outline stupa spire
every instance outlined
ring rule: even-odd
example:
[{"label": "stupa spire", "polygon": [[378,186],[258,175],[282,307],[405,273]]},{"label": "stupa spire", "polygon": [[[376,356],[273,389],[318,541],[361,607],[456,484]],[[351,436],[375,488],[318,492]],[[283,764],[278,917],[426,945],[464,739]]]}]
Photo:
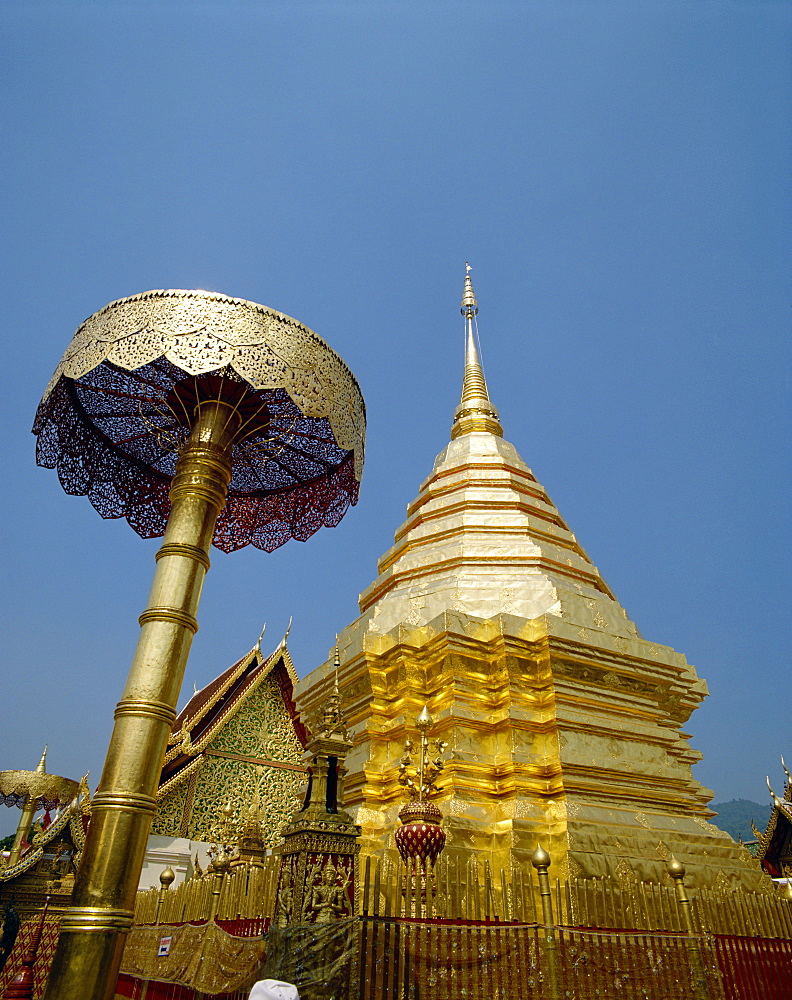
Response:
[{"label": "stupa spire", "polygon": [[488,391],[476,344],[475,329],[475,317],[478,312],[478,305],[470,278],[471,265],[467,262],[461,309],[465,322],[465,365],[461,400],[455,411],[452,438],[476,431],[484,431],[503,437],[503,432],[499,420],[498,412],[489,399]]}]

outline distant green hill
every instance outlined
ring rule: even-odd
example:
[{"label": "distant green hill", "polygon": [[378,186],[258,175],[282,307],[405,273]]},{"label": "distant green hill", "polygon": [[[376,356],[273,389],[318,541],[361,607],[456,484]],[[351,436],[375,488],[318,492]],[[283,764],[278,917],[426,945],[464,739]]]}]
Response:
[{"label": "distant green hill", "polygon": [[751,826],[751,819],[760,831],[764,832],[770,817],[772,807],[770,803],[760,804],[751,800],[737,799],[732,801],[711,804],[710,808],[719,814],[711,820],[715,825],[729,833],[735,840],[742,837],[743,842],[755,839]]}]

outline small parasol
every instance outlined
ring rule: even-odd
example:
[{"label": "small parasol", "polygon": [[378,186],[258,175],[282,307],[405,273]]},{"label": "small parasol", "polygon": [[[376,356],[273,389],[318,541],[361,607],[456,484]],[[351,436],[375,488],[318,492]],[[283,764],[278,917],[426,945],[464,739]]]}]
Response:
[{"label": "small parasol", "polygon": [[19,858],[24,837],[28,834],[34,815],[42,809],[49,810],[69,803],[77,796],[80,787],[79,782],[45,772],[47,749],[46,745],[35,770],[12,770],[0,771],[0,803],[21,808],[22,812],[8,861],[9,866],[14,864]]}]

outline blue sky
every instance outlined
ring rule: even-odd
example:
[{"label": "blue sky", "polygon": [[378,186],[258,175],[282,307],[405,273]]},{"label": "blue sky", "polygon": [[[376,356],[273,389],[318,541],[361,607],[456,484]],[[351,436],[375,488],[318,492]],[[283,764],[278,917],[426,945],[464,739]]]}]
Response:
[{"label": "blue sky", "polygon": [[[3,326],[4,610],[0,768],[34,766],[46,741],[52,771],[97,781],[150,581],[157,542],[143,542],[124,522],[102,521],[86,500],[64,495],[53,472],[36,468],[30,425],[41,393],[78,323],[110,300],[153,287],[206,288],[263,302],[312,326],[344,357],[360,381],[369,413],[368,457],[360,503],[339,526],[268,556],[254,549],[213,558],[181,701],[248,650],[266,621],[271,646],[294,615],[290,646],[301,674],[322,663],[337,631],[357,616],[357,601],[447,436],[462,377],[462,324],[458,306],[466,258],[473,262],[485,372],[505,429],[646,637],[684,651],[712,692],[685,727],[705,757],[695,774],[718,798],[763,798],[765,773],[780,785],[778,754],[792,755],[784,713],[788,697],[790,264],[790,4],[644,0],[479,2],[36,3],[7,1],[0,8],[2,150]],[[0,829],[13,827],[17,814],[2,810]]]}]

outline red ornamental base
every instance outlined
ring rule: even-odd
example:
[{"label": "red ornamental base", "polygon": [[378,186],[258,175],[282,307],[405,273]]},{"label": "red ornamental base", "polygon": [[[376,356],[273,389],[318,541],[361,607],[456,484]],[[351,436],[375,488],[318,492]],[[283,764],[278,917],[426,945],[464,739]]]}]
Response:
[{"label": "red ornamental base", "polygon": [[442,817],[439,808],[432,803],[424,801],[409,802],[400,810],[399,815],[403,825],[395,831],[396,844],[402,859],[407,866],[412,861],[419,861],[422,870],[426,870],[427,864],[434,867],[445,845],[446,833],[439,824]]}]

